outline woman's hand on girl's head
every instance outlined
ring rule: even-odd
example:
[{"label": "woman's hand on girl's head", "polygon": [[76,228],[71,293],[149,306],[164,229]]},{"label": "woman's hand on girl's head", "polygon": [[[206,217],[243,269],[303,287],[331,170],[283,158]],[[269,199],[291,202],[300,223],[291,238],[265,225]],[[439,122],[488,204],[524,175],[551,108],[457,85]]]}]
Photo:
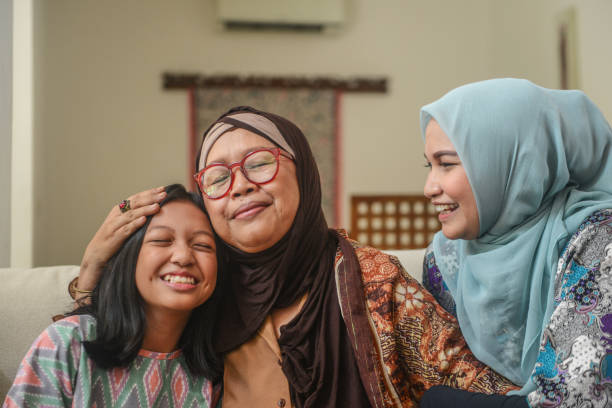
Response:
[{"label": "woman's hand on girl's head", "polygon": [[119,205],[114,205],[106,218],[86,248],[81,265],[78,283],[78,288],[82,290],[92,290],[98,281],[104,265],[121,246],[126,239],[146,222],[146,217],[159,211],[159,202],[163,200],[166,195],[163,186],[138,193],[128,198],[130,209],[124,212],[120,210]]}]

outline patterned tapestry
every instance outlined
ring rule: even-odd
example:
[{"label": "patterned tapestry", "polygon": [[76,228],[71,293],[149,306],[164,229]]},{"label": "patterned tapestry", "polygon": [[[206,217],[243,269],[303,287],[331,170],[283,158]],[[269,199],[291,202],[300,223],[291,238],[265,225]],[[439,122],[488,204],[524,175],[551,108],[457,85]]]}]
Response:
[{"label": "patterned tapestry", "polygon": [[217,89],[198,89],[191,92],[192,110],[192,138],[191,145],[193,149],[199,148],[203,133],[212,122],[231,107],[245,105],[278,114],[291,120],[303,131],[311,146],[321,176],[322,190],[322,205],[329,227],[335,227],[341,222],[340,211],[340,155],[338,107],[340,93],[333,90],[254,88],[232,89]]}]

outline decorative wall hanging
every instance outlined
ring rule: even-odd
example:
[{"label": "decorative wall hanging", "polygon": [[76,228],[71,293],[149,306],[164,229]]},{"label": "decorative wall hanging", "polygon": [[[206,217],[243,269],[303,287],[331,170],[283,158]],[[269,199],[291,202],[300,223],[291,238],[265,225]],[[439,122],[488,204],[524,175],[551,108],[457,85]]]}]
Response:
[{"label": "decorative wall hanging", "polygon": [[386,92],[386,79],[361,79],[343,80],[324,78],[249,77],[243,78],[232,76],[208,76],[184,74],[164,74],[164,89],[187,89],[189,97],[190,115],[189,172],[194,173],[196,150],[200,144],[203,133],[210,124],[231,107],[243,105],[249,105],[261,110],[273,112],[289,119],[301,129],[309,141],[321,175],[322,191],[322,206],[329,226],[338,226],[341,222],[341,186],[342,178],[340,116],[341,96],[343,92]]}]

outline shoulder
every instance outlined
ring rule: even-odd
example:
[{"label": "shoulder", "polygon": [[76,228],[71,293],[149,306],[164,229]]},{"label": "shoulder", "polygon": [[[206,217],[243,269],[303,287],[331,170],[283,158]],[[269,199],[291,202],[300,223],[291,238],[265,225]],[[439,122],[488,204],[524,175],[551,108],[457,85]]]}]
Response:
[{"label": "shoulder", "polygon": [[37,338],[32,345],[29,355],[36,350],[43,349],[46,354],[53,352],[57,355],[63,354],[77,345],[80,346],[83,341],[88,341],[95,337],[95,319],[89,315],[77,315],[73,316],[69,316],[55,322],[46,328]]},{"label": "shoulder", "polygon": [[364,283],[372,281],[394,280],[401,277],[409,277],[405,271],[399,260],[396,256],[386,253],[378,249],[368,246],[362,246],[356,249],[356,253],[361,267]]},{"label": "shoulder", "polygon": [[364,283],[387,281],[396,279],[403,274],[403,269],[397,257],[384,252],[376,248],[367,245],[363,245],[356,241],[348,239],[355,251],[359,264]]},{"label": "shoulder", "polygon": [[572,236],[564,249],[562,256],[562,262],[566,263],[571,260],[578,260],[584,264],[593,264],[602,260],[606,252],[606,248],[612,241],[612,209],[608,209],[598,211],[586,218]]},{"label": "shoulder", "polygon": [[75,315],[69,316],[55,322],[47,328],[47,329],[60,333],[64,336],[68,336],[79,341],[87,341],[95,339],[96,329],[96,321],[94,317],[85,313],[84,315]]}]

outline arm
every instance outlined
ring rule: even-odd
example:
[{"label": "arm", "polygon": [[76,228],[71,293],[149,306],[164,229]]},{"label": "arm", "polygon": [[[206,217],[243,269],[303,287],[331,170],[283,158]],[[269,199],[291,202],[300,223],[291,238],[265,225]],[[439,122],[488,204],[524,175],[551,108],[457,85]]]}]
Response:
[{"label": "arm", "polygon": [[612,405],[610,386],[612,382],[612,372],[609,360],[612,353],[612,213],[608,213],[608,220],[588,224],[573,237],[560,259],[556,282],[555,310],[543,333],[538,359],[532,375],[535,390],[528,395],[529,402],[532,407],[544,407],[549,406],[568,407],[581,406],[588,402],[590,407],[601,407]]},{"label": "arm", "polygon": [[[431,294],[406,272],[396,258],[369,247],[356,247],[356,254],[361,267],[361,279],[350,276],[343,278],[343,262],[339,262],[337,267],[341,304],[347,327],[358,327],[359,320],[351,303],[353,298],[357,298],[356,305],[363,304],[361,296],[365,296],[366,313],[374,344],[354,348],[359,361],[369,362],[371,356],[376,358],[378,364],[370,364],[374,368],[363,371],[362,377],[369,381],[363,383],[376,385],[376,381],[369,379],[369,372],[375,371],[381,381],[378,389],[382,391],[383,399],[396,400],[396,405],[413,406],[428,388],[441,384],[467,390],[488,393],[505,393],[517,387],[485,365],[476,360],[463,338],[456,319],[439,305]],[[358,333],[366,333],[362,328]]]},{"label": "arm", "polygon": [[475,358],[464,339],[456,319],[439,304],[434,297],[415,280],[399,265],[399,272],[394,289],[394,318],[395,335],[402,364],[414,389],[414,393],[420,396],[424,390],[435,385],[445,385],[464,390],[490,394],[504,394],[518,387]]},{"label": "arm", "polygon": [[120,211],[118,204],[114,206],[90,242],[87,247],[82,260],[78,281],[76,286],[75,301],[87,296],[84,292],[93,290],[99,279],[104,265],[121,246],[126,239],[146,222],[146,217],[159,211],[159,203],[165,196],[164,187],[154,188],[129,197],[131,209],[125,212]]}]

